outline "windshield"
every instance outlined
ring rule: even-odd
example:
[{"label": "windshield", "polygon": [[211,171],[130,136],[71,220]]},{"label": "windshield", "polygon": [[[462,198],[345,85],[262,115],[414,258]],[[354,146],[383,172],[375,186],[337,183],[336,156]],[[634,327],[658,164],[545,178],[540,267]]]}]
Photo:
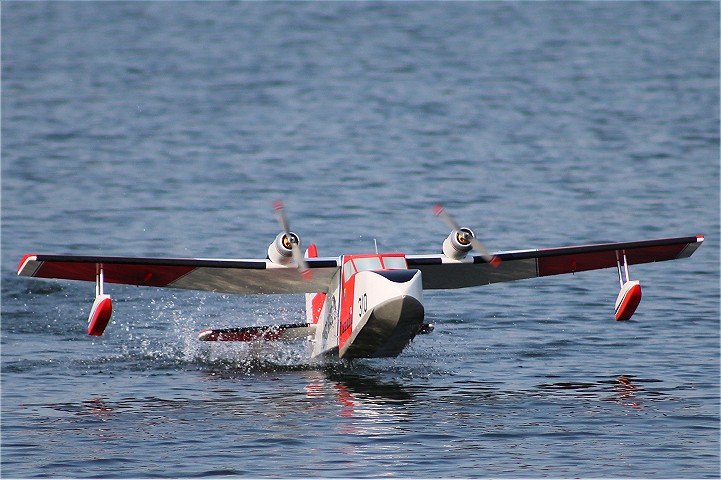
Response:
[{"label": "windshield", "polygon": [[347,262],[344,267],[344,273],[346,280],[355,273],[363,271],[399,269],[407,269],[407,265],[404,256],[394,255],[392,256],[372,256],[354,257],[352,262]]},{"label": "windshield", "polygon": [[383,262],[386,269],[406,269],[407,267],[406,262],[404,257],[400,256],[395,256],[393,257],[383,257]]},{"label": "windshield", "polygon": [[355,258],[354,261],[356,267],[358,271],[375,270],[380,270],[383,268],[379,257],[370,257],[368,258]]}]

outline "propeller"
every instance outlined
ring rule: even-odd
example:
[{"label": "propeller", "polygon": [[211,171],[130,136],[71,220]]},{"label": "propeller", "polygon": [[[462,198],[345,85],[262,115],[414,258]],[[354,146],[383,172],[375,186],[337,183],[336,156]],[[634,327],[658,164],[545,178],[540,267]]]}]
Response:
[{"label": "propeller", "polygon": [[461,245],[470,245],[473,250],[480,254],[481,258],[495,268],[499,266],[501,262],[501,258],[499,256],[490,254],[487,248],[478,240],[470,229],[460,227],[457,223],[444,209],[440,204],[436,204],[433,209],[435,215],[441,218],[456,234],[456,238]]},{"label": "propeller", "polygon": [[300,249],[298,237],[290,231],[290,229],[288,221],[284,211],[284,203],[280,200],[273,201],[273,206],[281,226],[285,234],[283,238],[283,245],[292,250],[292,256],[297,266],[299,272],[304,278],[308,280],[312,278],[312,273]]}]

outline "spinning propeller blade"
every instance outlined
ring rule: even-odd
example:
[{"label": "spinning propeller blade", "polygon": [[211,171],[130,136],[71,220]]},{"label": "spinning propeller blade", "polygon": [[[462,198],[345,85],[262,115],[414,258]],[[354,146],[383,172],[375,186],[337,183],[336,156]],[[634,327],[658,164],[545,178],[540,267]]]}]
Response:
[{"label": "spinning propeller blade", "polygon": [[285,237],[291,246],[293,259],[297,266],[299,273],[306,279],[312,279],[312,274],[298,244],[298,239],[295,235],[291,235],[289,224],[284,211],[284,206],[282,200],[277,200],[273,202],[273,206],[281,226],[285,234]]},{"label": "spinning propeller blade", "polygon": [[464,231],[458,224],[444,209],[440,204],[436,204],[433,208],[434,214],[439,217],[454,231],[460,232],[463,237],[464,242],[468,242],[471,246],[487,263],[491,264],[494,268],[499,266],[501,262],[500,256],[491,255],[487,248],[468,231]]}]

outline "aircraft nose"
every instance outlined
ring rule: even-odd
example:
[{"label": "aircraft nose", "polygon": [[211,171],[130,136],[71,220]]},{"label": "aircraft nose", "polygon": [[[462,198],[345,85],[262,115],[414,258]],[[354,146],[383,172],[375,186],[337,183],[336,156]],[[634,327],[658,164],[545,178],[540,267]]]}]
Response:
[{"label": "aircraft nose", "polygon": [[[373,271],[371,275],[364,278],[363,282],[357,285],[357,287],[369,293],[374,292],[374,302],[378,303],[392,297],[410,296],[422,301],[423,290],[420,270],[414,269],[409,270],[395,270]],[[376,275],[384,279],[379,283],[372,281],[373,276],[377,279]]]},{"label": "aircraft nose", "polygon": [[379,275],[395,283],[404,283],[408,282],[413,279],[413,278],[419,270],[414,269],[412,270],[393,270],[381,271],[375,272]]}]

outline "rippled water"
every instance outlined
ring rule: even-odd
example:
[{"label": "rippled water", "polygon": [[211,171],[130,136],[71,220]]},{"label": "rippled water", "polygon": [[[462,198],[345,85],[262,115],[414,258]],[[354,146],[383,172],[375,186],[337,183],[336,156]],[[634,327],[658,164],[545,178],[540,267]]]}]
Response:
[{"label": "rippled water", "polygon": [[[7,477],[380,476],[445,477],[719,477],[719,6],[715,2],[384,3],[2,2],[2,474]],[[303,317],[303,299],[296,296],[243,297],[111,286],[116,312],[104,338],[85,336],[93,285],[17,278],[14,272],[22,253],[45,253],[212,257],[260,257],[278,230],[270,202],[284,197],[294,229],[326,255],[372,251],[374,238],[382,251],[436,252],[447,232],[429,209],[438,200],[497,251],[705,233],[707,241],[691,259],[631,269],[644,285],[644,300],[632,322],[612,321],[618,278],[613,270],[463,290],[428,292],[425,314],[437,327],[396,359],[349,362],[309,362],[306,346],[200,345],[194,338],[201,328],[294,322]]]}]

